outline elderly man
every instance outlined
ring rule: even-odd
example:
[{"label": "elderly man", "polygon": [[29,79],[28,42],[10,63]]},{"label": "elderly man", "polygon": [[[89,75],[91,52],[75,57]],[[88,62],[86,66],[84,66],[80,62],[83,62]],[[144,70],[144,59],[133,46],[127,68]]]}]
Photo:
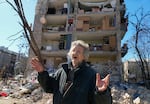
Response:
[{"label": "elderly man", "polygon": [[31,63],[32,67],[36,70],[38,71],[38,80],[44,90],[49,93],[53,93],[53,104],[110,104],[112,103],[112,99],[110,89],[108,86],[109,84],[109,75],[108,75],[103,79],[101,80],[99,74],[95,72],[95,70],[91,68],[91,67],[87,62],[87,61],[89,54],[89,45],[83,41],[79,40],[72,42],[70,50],[68,54],[69,57],[71,62],[70,63],[62,64],[61,68],[56,71],[57,72],[52,75],[54,76],[50,76],[47,71],[45,71],[41,64],[38,60],[37,58],[32,58]]}]

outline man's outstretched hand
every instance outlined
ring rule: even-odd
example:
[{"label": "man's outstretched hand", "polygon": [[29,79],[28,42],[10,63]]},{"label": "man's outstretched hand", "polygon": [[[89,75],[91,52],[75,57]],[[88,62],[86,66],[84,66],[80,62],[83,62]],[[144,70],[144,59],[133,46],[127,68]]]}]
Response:
[{"label": "man's outstretched hand", "polygon": [[103,79],[100,78],[100,74],[98,72],[96,75],[96,86],[99,92],[105,91],[107,88],[109,84],[110,75],[109,74]]},{"label": "man's outstretched hand", "polygon": [[44,70],[43,66],[42,65],[37,57],[35,57],[31,59],[31,64],[32,68],[36,70],[38,72],[43,72]]}]

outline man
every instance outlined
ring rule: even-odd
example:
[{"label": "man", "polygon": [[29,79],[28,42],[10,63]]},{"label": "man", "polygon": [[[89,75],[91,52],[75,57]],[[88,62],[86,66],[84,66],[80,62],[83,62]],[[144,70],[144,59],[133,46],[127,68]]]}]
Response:
[{"label": "man", "polygon": [[109,75],[108,75],[103,79],[101,80],[99,74],[95,72],[95,70],[91,68],[91,67],[87,62],[88,57],[89,55],[88,50],[89,52],[89,45],[84,42],[84,41],[79,40],[72,42],[70,51],[69,51],[68,55],[71,61],[71,63],[70,64],[66,63],[67,64],[62,64],[61,68],[57,70],[57,72],[51,76],[50,77],[47,71],[44,71],[44,69],[41,64],[36,57],[31,60],[31,64],[34,69],[38,71],[38,78],[39,82],[45,91],[49,93],[53,93],[53,104],[110,104],[112,103],[112,99],[109,87],[108,88],[109,82]]}]

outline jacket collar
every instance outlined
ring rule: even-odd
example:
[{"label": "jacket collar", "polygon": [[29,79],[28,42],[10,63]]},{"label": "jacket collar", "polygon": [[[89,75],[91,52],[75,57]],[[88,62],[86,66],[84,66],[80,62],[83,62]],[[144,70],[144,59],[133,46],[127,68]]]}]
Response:
[{"label": "jacket collar", "polygon": [[73,69],[72,62],[68,65],[71,69],[72,70],[77,70],[84,67],[85,65],[86,67],[86,61],[83,60],[78,66],[78,67],[74,68]]},{"label": "jacket collar", "polygon": [[76,75],[81,72],[83,71],[81,70],[87,69],[85,68],[89,65],[86,61],[82,61],[78,67],[77,68],[73,68],[72,63],[67,64],[69,63],[62,64],[62,66],[66,73],[67,73],[71,70],[74,70],[75,75]]},{"label": "jacket collar", "polygon": [[84,60],[77,68],[73,69],[72,67],[72,70],[74,70],[74,77],[76,77],[77,76],[85,70],[87,66],[87,64]]}]

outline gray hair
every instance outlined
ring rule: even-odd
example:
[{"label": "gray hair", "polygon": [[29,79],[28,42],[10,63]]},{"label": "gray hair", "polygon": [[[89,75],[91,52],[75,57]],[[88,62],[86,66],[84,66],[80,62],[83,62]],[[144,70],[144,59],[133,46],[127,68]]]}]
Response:
[{"label": "gray hair", "polygon": [[82,47],[83,47],[84,51],[83,54],[85,58],[85,60],[88,60],[89,56],[89,44],[88,44],[81,40],[75,40],[77,41],[73,41],[71,44],[71,47],[68,53],[68,56],[70,56],[70,52],[71,52],[73,47],[78,45]]}]

